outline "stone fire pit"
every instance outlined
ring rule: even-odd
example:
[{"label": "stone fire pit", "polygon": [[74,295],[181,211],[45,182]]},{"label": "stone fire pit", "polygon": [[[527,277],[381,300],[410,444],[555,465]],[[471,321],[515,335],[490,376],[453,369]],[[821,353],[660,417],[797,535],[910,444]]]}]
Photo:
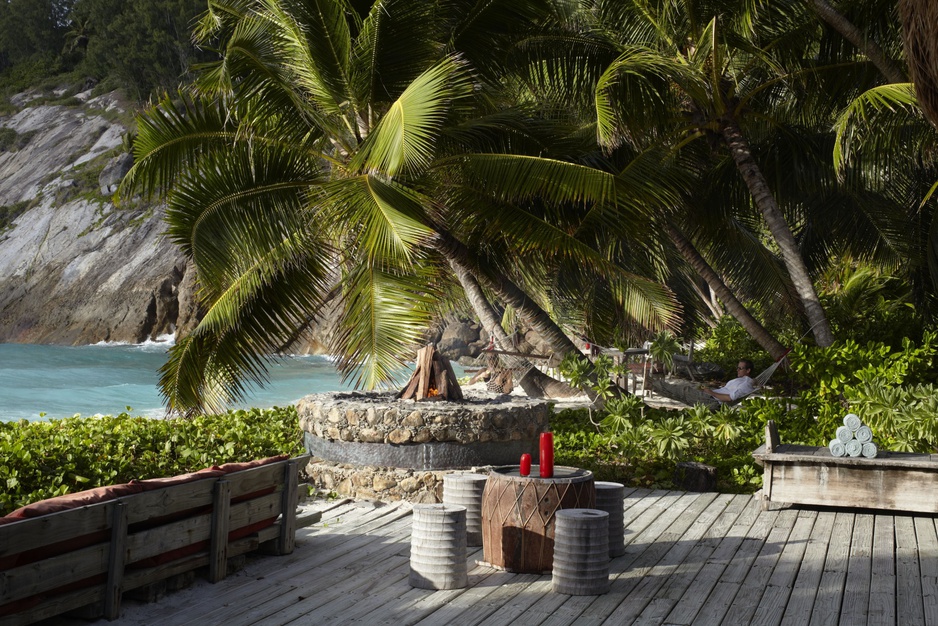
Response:
[{"label": "stone fire pit", "polygon": [[442,500],[442,476],[450,471],[490,466],[517,464],[522,453],[527,452],[536,457],[539,433],[547,430],[552,403],[513,397],[467,392],[465,402],[397,400],[394,393],[336,392],[306,396],[297,405],[306,447],[314,458],[308,468],[309,475],[320,487],[349,496],[384,499],[404,499],[416,502],[438,502]]}]

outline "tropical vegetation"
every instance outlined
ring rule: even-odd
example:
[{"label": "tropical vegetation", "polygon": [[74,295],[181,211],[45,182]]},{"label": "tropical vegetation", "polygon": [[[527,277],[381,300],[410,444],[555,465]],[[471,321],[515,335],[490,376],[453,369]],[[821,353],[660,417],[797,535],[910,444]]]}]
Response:
[{"label": "tropical vegetation", "polygon": [[0,422],[0,454],[5,459],[0,471],[0,515],[4,515],[21,506],[44,499],[106,485],[125,483],[131,480],[173,476],[224,463],[245,461],[282,454],[296,455],[301,452],[298,418],[295,407],[266,409],[234,410],[223,414],[202,416],[189,420],[173,419],[163,420],[134,415],[130,411],[114,416],[80,417],[43,421]]},{"label": "tropical vegetation", "polygon": [[[681,456],[733,463],[741,482],[755,478],[744,461],[769,417],[785,423],[787,439],[822,445],[830,424],[848,408],[879,427],[884,442],[901,449],[932,448],[933,358],[938,270],[936,67],[934,9],[924,2],[795,1],[447,0],[209,0],[195,25],[194,43],[177,46],[177,66],[152,58],[152,76],[135,89],[175,85],[161,68],[172,67],[184,84],[165,93],[139,115],[134,166],[121,193],[164,196],[170,233],[197,269],[205,312],[199,327],[176,343],[160,383],[170,409],[192,415],[217,409],[265,378],[266,358],[297,340],[328,307],[339,311],[332,345],[341,369],[366,388],[388,382],[432,320],[453,309],[475,313],[502,348],[516,323],[535,329],[557,357],[568,357],[570,379],[608,401],[604,412],[576,419],[575,436],[614,452],[623,467],[647,467],[646,450],[669,463]],[[748,355],[760,370],[790,349],[791,370],[778,373],[790,397],[747,402],[732,414],[658,414],[609,383],[607,363],[582,361],[575,336],[603,345],[627,346],[657,337],[656,347],[706,341],[696,358],[726,364]],[[117,36],[100,23],[105,0],[14,0],[0,5],[0,33],[40,6],[47,34],[0,46],[0,66],[8,76],[51,57],[62,72],[79,68],[120,77],[94,60],[95,38],[134,38],[127,25]],[[182,15],[191,5],[166,2],[167,14]],[[122,11],[148,10],[132,1]]]}]

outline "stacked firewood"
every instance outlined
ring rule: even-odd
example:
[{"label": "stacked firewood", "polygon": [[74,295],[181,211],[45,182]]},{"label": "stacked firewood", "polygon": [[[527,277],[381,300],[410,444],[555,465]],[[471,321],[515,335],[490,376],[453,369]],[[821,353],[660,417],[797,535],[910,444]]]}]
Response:
[{"label": "stacked firewood", "polygon": [[843,418],[844,425],[838,428],[836,432],[836,438],[831,441],[828,447],[833,457],[856,457],[875,458],[878,453],[878,446],[872,441],[873,437],[871,429],[862,423],[861,419],[856,414],[850,413]]}]

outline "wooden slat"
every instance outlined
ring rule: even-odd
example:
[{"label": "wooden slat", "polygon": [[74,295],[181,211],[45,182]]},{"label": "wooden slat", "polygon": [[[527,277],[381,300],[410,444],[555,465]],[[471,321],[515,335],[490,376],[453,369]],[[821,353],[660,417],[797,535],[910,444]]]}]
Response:
[{"label": "wooden slat", "polygon": [[123,499],[128,511],[128,520],[130,525],[203,507],[210,506],[212,502],[214,481],[217,481],[217,476],[192,482],[154,490],[127,497]]},{"label": "wooden slat", "polygon": [[938,491],[938,465],[931,472],[917,468],[907,468],[902,470],[872,463],[878,459],[872,459],[868,465],[842,465],[822,463],[771,463],[766,461],[766,472],[771,472],[771,497],[773,501],[825,506],[868,508],[903,511],[938,513],[938,499],[923,498],[921,494]]},{"label": "wooden slat", "polygon": [[0,617],[4,626],[23,626],[70,611],[94,604],[100,604],[104,602],[105,588],[104,584],[58,595],[51,599],[26,611],[12,615]]},{"label": "wooden slat", "polygon": [[[134,563],[144,559],[157,556],[210,539],[212,519],[212,513],[206,513],[201,515],[190,517],[155,528],[131,534],[128,538],[127,547],[128,554],[127,563]],[[274,493],[253,500],[247,501],[231,506],[229,516],[229,531],[234,531],[264,520],[277,517],[281,498],[279,494]]]},{"label": "wooden slat", "polygon": [[78,537],[110,529],[112,501],[78,508],[11,523],[0,526],[0,557],[18,554],[59,541],[63,538]]},{"label": "wooden slat", "polygon": [[809,623],[813,625],[827,625],[838,622],[841,608],[846,581],[850,550],[850,545],[854,523],[854,513],[838,512],[835,518],[823,572],[812,611],[811,619]]},{"label": "wooden slat", "polygon": [[926,624],[932,625],[938,624],[938,537],[936,537],[935,521],[933,518],[915,517],[914,522],[920,567],[922,586],[923,607]]},{"label": "wooden slat", "polygon": [[754,587],[759,583],[754,580],[745,584],[737,596],[734,609],[727,615],[727,620],[738,619],[750,615],[748,623],[761,626],[774,626],[780,623],[793,589],[816,518],[816,513],[806,515],[800,513],[769,577],[758,605],[752,610],[752,599],[747,600],[744,596],[748,593],[756,594]]},{"label": "wooden slat", "polygon": [[284,474],[283,478],[284,488],[282,495],[280,522],[281,531],[277,547],[279,555],[289,554],[294,550],[296,523],[296,495],[298,480],[298,460],[291,460],[283,469]]},{"label": "wooden slat", "polygon": [[669,624],[692,624],[698,613],[706,603],[727,567],[738,552],[745,538],[753,534],[753,527],[757,522],[764,523],[776,516],[775,512],[761,512],[755,501],[749,500],[748,504],[742,511],[734,524],[720,541],[694,579],[686,594],[680,597],[666,619]]},{"label": "wooden slat", "polygon": [[882,515],[876,515],[874,523],[874,529],[872,559],[869,612],[869,621],[871,625],[896,623],[896,554],[894,536],[894,520],[892,516]]},{"label": "wooden slat", "polygon": [[105,542],[100,544],[1,572],[0,573],[0,597],[4,602],[10,602],[63,586],[77,580],[81,580],[107,572],[109,552],[109,544]]},{"label": "wooden slat", "polygon": [[[370,509],[374,517],[346,523],[341,520],[347,516],[342,512],[353,513],[367,510],[354,503],[332,510],[338,515],[316,528],[303,530],[316,540],[316,550],[312,554],[305,552],[292,554],[275,560],[281,565],[276,571],[270,572],[262,580],[238,579],[234,583],[229,579],[224,582],[226,590],[215,593],[216,607],[223,607],[227,605],[257,605],[271,598],[270,585],[274,586],[283,593],[296,588],[296,575],[290,568],[299,568],[306,572],[320,571],[328,563],[337,561],[347,554],[356,559],[367,550],[374,537],[379,535],[382,527],[395,523],[410,524],[410,509],[393,506]],[[190,617],[185,613],[186,605],[173,607],[161,616],[161,622],[166,626],[190,623]],[[205,623],[219,623],[214,610]],[[314,581],[323,581],[317,576]]]},{"label": "wooden slat", "polygon": [[223,479],[216,482],[212,514],[210,524],[209,571],[208,581],[215,583],[223,579],[227,573],[227,552],[231,505],[230,490],[231,485],[228,480]]},{"label": "wooden slat", "polygon": [[827,512],[816,513],[816,520],[806,546],[805,551],[791,595],[783,613],[781,623],[786,626],[799,626],[809,622],[820,583],[833,527],[835,519],[835,513]]},{"label": "wooden slat", "polygon": [[779,521],[794,520],[797,515],[790,511],[762,511],[738,546],[721,573],[711,592],[700,607],[695,619],[696,623],[723,623],[723,618],[732,605],[754,562],[758,558]]},{"label": "wooden slat", "polygon": [[[271,592],[270,583],[262,581],[248,589],[242,587],[237,595],[231,598],[233,605],[205,614],[206,623],[227,623],[231,620],[259,621],[272,614],[278,614],[283,624],[332,599],[333,588],[341,582],[343,577],[357,574],[367,576],[367,571],[362,567],[343,569],[348,562],[344,560],[346,554],[359,561],[370,563],[377,573],[386,573],[385,562],[391,555],[401,550],[401,543],[383,543],[375,539],[381,537],[395,537],[402,541],[410,539],[411,517],[408,510],[405,515],[390,520],[389,524],[373,534],[360,537],[354,546],[344,545],[343,549],[333,550],[330,554],[316,555],[307,561],[309,570],[317,575],[299,580],[284,579],[285,585],[278,585],[275,593]],[[185,615],[178,621],[174,618],[164,622],[165,626],[188,623]],[[255,598],[249,610],[239,603],[245,598]]]},{"label": "wooden slat", "polygon": [[691,588],[695,578],[714,553],[722,539],[738,521],[745,508],[753,503],[748,498],[720,495],[715,503],[726,504],[719,516],[694,545],[680,564],[676,565],[673,573],[663,580],[653,599],[637,618],[636,623],[662,623],[669,620],[669,616],[677,603]]},{"label": "wooden slat", "polygon": [[856,624],[867,624],[869,613],[869,592],[871,583],[873,534],[874,520],[871,514],[856,514],[853,533],[850,545],[850,555],[843,601],[840,613],[840,618],[843,623]]},{"label": "wooden slat", "polygon": [[[694,503],[680,518],[682,523],[675,522],[669,530],[669,535],[674,538],[661,542],[667,551],[663,553],[657,563],[640,578],[632,580],[636,583],[625,599],[599,598],[583,615],[605,615],[616,623],[629,623],[642,615],[661,587],[678,568],[724,510],[727,500],[717,498],[717,494],[709,493],[699,495]],[[650,608],[645,618],[653,620],[655,615],[660,611],[665,614],[671,609],[667,606]],[[717,501],[722,505],[710,506]],[[686,524],[683,520],[689,520],[691,524]]]},{"label": "wooden slat", "polygon": [[118,502],[113,508],[112,534],[109,547],[108,576],[106,586],[104,604],[104,616],[109,620],[113,621],[119,617],[124,575],[128,521],[126,509],[124,503]]},{"label": "wooden slat", "polygon": [[897,611],[897,624],[924,624],[925,620],[920,563],[918,555],[914,521],[911,517],[903,516],[896,516],[895,519]]}]

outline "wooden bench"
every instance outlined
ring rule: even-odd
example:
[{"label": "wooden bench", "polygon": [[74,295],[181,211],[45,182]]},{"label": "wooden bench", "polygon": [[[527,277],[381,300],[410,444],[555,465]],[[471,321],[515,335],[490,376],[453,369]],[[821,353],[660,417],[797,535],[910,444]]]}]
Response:
[{"label": "wooden bench", "polygon": [[766,426],[766,443],[752,453],[756,461],[765,468],[761,502],[765,510],[772,503],[800,504],[929,513],[938,513],[938,455],[880,451],[876,458],[850,457],[833,457],[827,447],[781,444],[774,421],[769,421]]},{"label": "wooden bench", "polygon": [[[142,481],[86,492],[105,499],[109,488],[118,493],[140,491],[95,503],[14,521],[4,517],[0,526],[0,622],[9,626],[30,623],[76,609],[112,620],[119,618],[122,593],[201,568],[207,568],[208,579],[214,583],[225,577],[229,558],[262,548],[276,554],[292,553],[295,539],[298,473],[310,457],[287,458],[281,457],[245,464],[230,464],[179,477]],[[32,506],[53,503],[60,499],[54,498]],[[82,494],[72,494],[74,501],[81,502]]]}]

